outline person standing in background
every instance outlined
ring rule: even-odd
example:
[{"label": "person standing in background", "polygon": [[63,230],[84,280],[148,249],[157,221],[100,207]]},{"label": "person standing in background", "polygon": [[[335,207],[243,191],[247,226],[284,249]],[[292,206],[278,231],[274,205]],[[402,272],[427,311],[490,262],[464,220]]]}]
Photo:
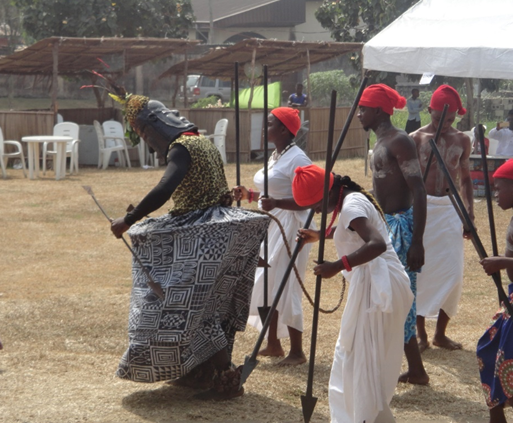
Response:
[{"label": "person standing in background", "polygon": [[409,134],[415,131],[421,127],[421,123],[420,112],[423,108],[422,102],[419,97],[419,89],[412,89],[412,95],[407,101],[408,119],[406,124],[405,131]]}]

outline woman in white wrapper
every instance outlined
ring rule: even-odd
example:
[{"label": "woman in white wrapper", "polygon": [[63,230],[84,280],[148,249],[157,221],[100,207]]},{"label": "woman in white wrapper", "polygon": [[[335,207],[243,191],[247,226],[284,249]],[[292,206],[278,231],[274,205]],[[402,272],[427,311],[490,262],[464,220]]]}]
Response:
[{"label": "woman in white wrapper", "polygon": [[[340,260],[333,262],[326,261],[314,267],[314,273],[328,279],[342,271],[349,283],[349,292],[335,351],[329,386],[329,399],[332,423],[387,423],[395,421],[389,406],[400,373],[403,349],[404,323],[413,300],[409,279],[390,242],[383,213],[374,198],[348,177],[335,176],[331,174],[328,212],[333,212],[333,218],[327,230],[328,238],[333,238]],[[319,213],[322,207],[323,188],[325,171],[317,165],[295,169],[296,174],[293,184],[294,199],[298,205],[313,207]],[[302,228],[298,235],[307,243],[318,241],[319,231]],[[338,226],[332,231],[331,226],[340,212]]]},{"label": "woman in white wrapper", "polygon": [[[280,107],[272,110],[268,117],[268,141],[277,147],[268,161],[268,198],[259,198],[264,192],[264,169],[259,170],[253,178],[257,191],[241,186],[234,187],[234,199],[251,201],[259,199],[259,205],[262,209],[271,213],[279,220],[285,231],[288,245],[294,245],[297,232],[304,224],[308,216],[308,210],[304,207],[298,206],[292,197],[292,184],[295,167],[308,165],[312,162],[306,155],[293,141],[301,125],[298,110],[286,107]],[[288,280],[269,328],[267,346],[259,352],[260,356],[285,356],[280,339],[290,336],[290,353],[279,363],[283,365],[295,365],[307,362],[302,347],[303,318],[301,285],[293,271]],[[290,261],[280,230],[276,222],[272,221],[268,231],[268,305],[272,304],[286,269]],[[264,305],[264,268],[258,268],[255,277],[255,284],[252,296],[248,323],[260,330],[263,326],[257,308]],[[296,265],[300,277],[304,278],[310,248],[306,248],[297,256]],[[263,245],[259,254],[263,257]]]}]

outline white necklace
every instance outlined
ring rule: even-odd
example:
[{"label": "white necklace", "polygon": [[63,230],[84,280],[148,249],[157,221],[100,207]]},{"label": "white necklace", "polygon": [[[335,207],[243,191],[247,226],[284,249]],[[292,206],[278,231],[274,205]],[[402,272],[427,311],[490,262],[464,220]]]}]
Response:
[{"label": "white necklace", "polygon": [[289,144],[281,151],[283,152],[279,153],[278,154],[277,149],[274,150],[269,159],[268,166],[268,168],[271,168],[287,151],[291,148],[297,144],[293,142]]}]

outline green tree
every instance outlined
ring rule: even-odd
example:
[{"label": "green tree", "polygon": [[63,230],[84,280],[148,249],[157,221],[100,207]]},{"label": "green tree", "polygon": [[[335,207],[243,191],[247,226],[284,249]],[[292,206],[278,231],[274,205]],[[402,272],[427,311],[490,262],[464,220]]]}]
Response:
[{"label": "green tree", "polygon": [[194,19],[190,0],[125,0],[121,1],[87,0],[13,0],[13,4],[19,8],[22,14],[23,26],[27,34],[37,40],[53,36],[82,37],[111,37],[115,36],[134,37],[155,37],[182,38],[186,37]]},{"label": "green tree", "polygon": [[0,0],[0,31],[7,40],[7,51],[9,55],[14,52],[17,46],[21,45],[21,34],[22,30],[20,14],[17,8],[13,6],[10,0]]},{"label": "green tree", "polygon": [[[347,77],[342,70],[334,70],[329,71],[312,73],[309,78],[311,86],[309,92],[311,96],[310,105],[325,107],[330,105],[332,89],[337,91],[337,106],[350,106],[354,100],[357,90],[354,83],[350,82],[354,77]],[[305,79],[304,84],[307,88],[307,82]]]}]

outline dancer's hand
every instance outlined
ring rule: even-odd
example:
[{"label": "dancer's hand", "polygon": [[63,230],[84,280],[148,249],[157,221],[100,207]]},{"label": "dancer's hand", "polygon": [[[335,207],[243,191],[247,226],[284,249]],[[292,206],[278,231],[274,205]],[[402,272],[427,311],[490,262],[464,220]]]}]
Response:
[{"label": "dancer's hand", "polygon": [[235,201],[248,200],[249,196],[249,191],[243,186],[235,186],[232,190],[233,196]]},{"label": "dancer's hand", "polygon": [[408,270],[415,272],[420,270],[424,264],[424,248],[422,242],[418,242],[416,243],[412,243],[407,253],[407,264]]},{"label": "dancer's hand", "polygon": [[271,197],[261,197],[260,199],[262,210],[269,212],[275,208],[276,208],[277,202],[277,200]]},{"label": "dancer's hand", "polygon": [[300,239],[303,241],[303,244],[311,243],[319,241],[320,235],[319,231],[310,229],[299,229],[297,234],[296,241],[298,243]]},{"label": "dancer's hand", "polygon": [[335,262],[331,262],[327,261],[314,267],[313,272],[314,270],[314,275],[319,275],[323,278],[330,278],[336,275],[344,269],[343,265],[341,260]]},{"label": "dancer's hand", "polygon": [[490,275],[494,274],[507,267],[507,258],[500,256],[496,256],[492,257],[488,257],[480,261],[480,263],[487,274]]},{"label": "dancer's hand", "polygon": [[112,221],[111,225],[111,229],[112,233],[117,237],[115,238],[121,238],[124,232],[126,232],[130,227],[130,225],[126,224],[126,223],[123,216]]}]

